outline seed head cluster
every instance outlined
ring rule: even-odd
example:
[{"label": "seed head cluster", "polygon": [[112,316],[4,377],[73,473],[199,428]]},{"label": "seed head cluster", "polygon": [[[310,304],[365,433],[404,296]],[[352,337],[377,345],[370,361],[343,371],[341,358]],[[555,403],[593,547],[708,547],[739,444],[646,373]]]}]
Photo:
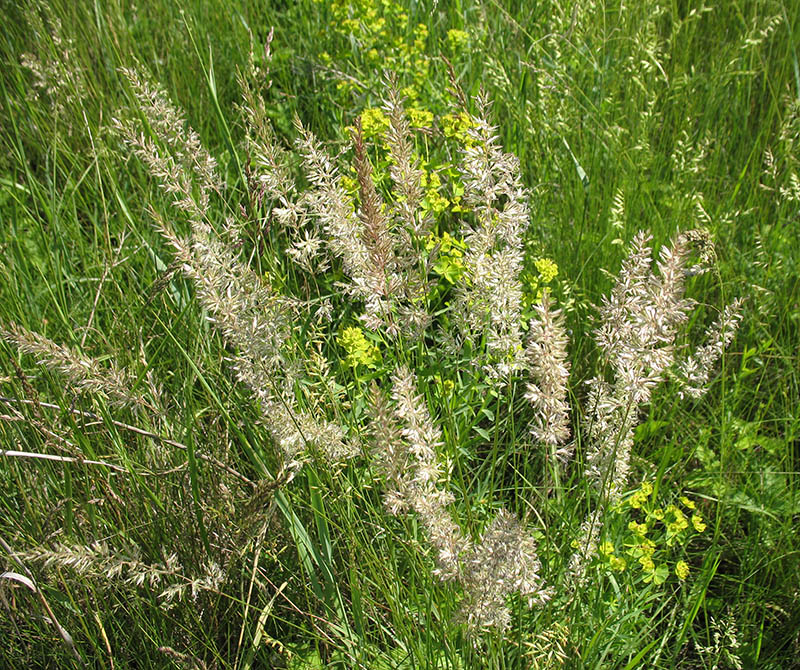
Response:
[{"label": "seed head cluster", "polygon": [[372,413],[375,463],[390,485],[384,498],[391,514],[414,513],[424,529],[428,541],[436,552],[436,574],[440,579],[457,581],[464,590],[464,601],[458,617],[472,632],[493,627],[507,628],[511,614],[506,601],[509,594],[518,593],[531,605],[545,603],[551,597],[540,576],[541,568],[534,539],[523,523],[503,508],[489,523],[478,542],[474,541],[464,534],[448,509],[455,499],[444,487],[446,474],[440,464],[437,452],[442,442],[441,432],[433,423],[423,397],[417,393],[415,377],[406,367],[400,367],[392,377],[394,410],[388,407],[387,399],[377,389],[373,389]]}]

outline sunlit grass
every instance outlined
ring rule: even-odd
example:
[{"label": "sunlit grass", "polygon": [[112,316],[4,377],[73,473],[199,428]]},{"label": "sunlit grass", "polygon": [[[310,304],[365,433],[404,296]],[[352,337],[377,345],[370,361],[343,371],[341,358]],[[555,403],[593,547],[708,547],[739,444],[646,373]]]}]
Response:
[{"label": "sunlit grass", "polygon": [[[3,666],[71,666],[75,653],[96,667],[335,667],[687,667],[791,667],[798,653],[798,478],[800,295],[797,270],[800,139],[797,6],[772,0],[703,5],[665,2],[422,3],[310,2],[294,3],[5,3],[0,32],[0,307],[0,327],[14,323],[69,347],[104,370],[129,369],[126,390],[142,402],[122,406],[99,393],[80,394],[60,375],[4,343],[0,360],[0,449],[52,455],[63,460],[0,457],[0,536],[6,544],[0,570],[33,579],[0,578]],[[679,399],[675,386],[660,387],[641,412],[625,500],[647,498],[609,513],[606,542],[587,587],[537,610],[512,597],[510,628],[471,639],[453,620],[463,597],[459,588],[432,578],[433,556],[418,518],[386,514],[381,483],[365,457],[331,469],[319,454],[290,476],[265,427],[260,406],[232,371],[231,355],[147,211],[151,205],[183,236],[188,226],[114,131],[113,119],[136,107],[121,67],[137,67],[161,84],[211,153],[227,186],[207,217],[218,230],[245,210],[239,259],[283,290],[317,300],[335,289],[330,276],[313,283],[289,261],[268,206],[253,203],[247,181],[257,157],[247,154],[237,72],[249,73],[251,51],[265,113],[303,186],[294,115],[334,153],[347,150],[358,115],[381,106],[388,65],[422,124],[445,130],[416,135],[439,252],[436,276],[456,284],[462,256],[456,235],[459,135],[449,114],[462,94],[471,100],[485,88],[501,145],[520,158],[522,181],[531,192],[524,278],[529,309],[546,285],[564,310],[570,341],[570,406],[582,407],[597,364],[592,319],[636,230],[649,229],[658,247],[678,232],[705,226],[716,241],[715,271],[687,279],[690,296],[702,301],[689,324],[694,342],[733,297],[745,298],[745,320],[702,401]],[[438,342],[424,341],[406,357],[424,371],[426,398],[443,433],[454,513],[474,541],[502,506],[534,528],[546,584],[564,583],[572,550],[565,532],[577,533],[594,499],[583,476],[586,450],[579,411],[571,415],[577,460],[557,478],[542,449],[529,447],[522,385],[495,393],[472,368],[469,349],[442,365]],[[388,384],[388,362],[410,362],[378,336],[347,348],[362,307],[355,301],[337,311],[325,340],[311,343],[312,320],[294,322],[289,340],[298,352],[320,347],[335,364],[343,411],[362,431],[371,381]],[[657,511],[654,557],[670,568],[663,584],[644,579],[635,526]],[[384,190],[390,183],[385,147],[370,145],[370,158]],[[690,526],[668,542],[673,504]],[[540,259],[552,260],[559,273],[545,282]],[[425,297],[444,314],[449,293]],[[700,533],[682,496],[702,515]],[[74,641],[74,650],[60,637],[53,616]],[[271,60],[262,51],[272,27]]]}]

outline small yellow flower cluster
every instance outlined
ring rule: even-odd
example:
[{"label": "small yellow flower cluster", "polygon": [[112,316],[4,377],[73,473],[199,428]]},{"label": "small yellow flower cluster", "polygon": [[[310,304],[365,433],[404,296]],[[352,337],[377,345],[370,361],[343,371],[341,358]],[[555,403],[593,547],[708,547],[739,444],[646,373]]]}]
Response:
[{"label": "small yellow flower cluster", "polygon": [[611,542],[606,541],[600,544],[598,548],[598,552],[604,562],[615,572],[622,572],[627,568],[627,563],[624,558],[616,555],[614,547]]},{"label": "small yellow flower cluster", "polygon": [[443,379],[440,374],[436,374],[433,378],[437,385],[437,386],[441,388],[444,396],[450,396],[453,392],[455,388],[455,384],[453,380],[447,379]]},{"label": "small yellow flower cluster", "polygon": [[447,41],[449,49],[451,53],[460,53],[469,41],[469,34],[463,30],[455,29],[451,29],[447,31]]},{"label": "small yellow flower cluster", "polygon": [[445,114],[441,118],[442,129],[446,138],[453,138],[467,146],[471,146],[474,142],[469,134],[469,130],[476,127],[470,115],[462,111],[463,112]]},{"label": "small yellow flower cluster", "polygon": [[338,68],[348,61],[354,66],[356,77],[341,77],[337,82],[337,89],[347,94],[360,87],[358,81],[363,81],[369,86],[378,82],[373,73],[386,70],[396,73],[400,81],[408,82],[402,92],[414,101],[429,80],[430,60],[427,47],[429,35],[427,25],[419,23],[409,32],[409,17],[400,4],[392,0],[333,0],[327,5],[331,18],[328,27],[334,46],[333,53],[325,52],[320,56],[324,64],[336,63]]},{"label": "small yellow flower cluster", "polygon": [[638,523],[635,521],[631,521],[628,525],[628,529],[635,533],[636,535],[641,536],[645,536],[648,530],[648,527],[646,523]]},{"label": "small yellow flower cluster", "polygon": [[[679,504],[669,504],[665,507],[657,507],[654,498],[654,484],[646,481],[624,501],[615,508],[616,513],[621,514],[628,510],[635,516],[626,523],[628,534],[624,541],[625,554],[638,563],[641,568],[644,582],[659,585],[668,579],[670,572],[669,563],[674,559],[679,547],[685,547],[691,537],[692,532],[702,533],[707,527],[694,501],[685,496],[679,497]],[[615,556],[613,544],[608,540],[599,544],[598,553],[603,563],[613,570],[622,571],[621,562],[612,560]],[[675,562],[672,571],[679,580],[684,581],[690,573],[689,564],[681,559]]]},{"label": "small yellow flower cluster", "polygon": [[413,108],[408,109],[409,123],[412,128],[421,129],[430,128],[432,125],[434,116],[432,112],[423,109],[411,107]]},{"label": "small yellow flower cluster", "polygon": [[558,266],[551,258],[540,258],[534,263],[540,277],[540,281],[548,285],[558,274]]},{"label": "small yellow flower cluster", "polygon": [[533,269],[523,271],[524,300],[525,314],[532,313],[534,304],[541,304],[544,290],[558,275],[558,266],[552,259],[545,257],[541,257],[533,262]]},{"label": "small yellow flower cluster", "polygon": [[647,501],[649,497],[653,492],[653,488],[650,482],[644,481],[639,490],[635,491],[628,502],[629,506],[634,509],[640,509]]},{"label": "small yellow flower cluster", "polygon": [[390,121],[381,108],[367,108],[361,113],[360,117],[363,135],[367,138],[381,137],[385,131],[389,129],[390,125]]},{"label": "small yellow flower cluster", "polygon": [[356,368],[360,365],[364,365],[369,368],[376,368],[381,361],[381,355],[378,347],[367,340],[362,329],[358,327],[349,327],[342,330],[338,338],[338,343],[347,353],[345,360],[347,365]]},{"label": "small yellow flower cluster", "polygon": [[420,184],[425,191],[425,196],[421,204],[423,209],[430,212],[436,216],[447,210],[450,202],[447,198],[441,195],[440,191],[442,184],[441,178],[439,172],[428,172],[423,172]]}]

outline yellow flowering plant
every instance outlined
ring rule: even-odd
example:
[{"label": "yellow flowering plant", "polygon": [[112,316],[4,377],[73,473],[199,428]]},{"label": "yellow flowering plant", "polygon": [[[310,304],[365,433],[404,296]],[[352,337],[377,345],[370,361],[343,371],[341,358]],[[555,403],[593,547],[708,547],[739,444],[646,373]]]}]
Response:
[{"label": "yellow flowering plant", "polygon": [[660,505],[656,499],[657,492],[652,482],[645,481],[614,507],[614,512],[624,530],[616,535],[617,545],[608,538],[599,544],[597,554],[600,561],[611,572],[621,572],[630,566],[644,583],[664,584],[672,574],[680,581],[686,580],[691,572],[689,565],[684,559],[686,550],[692,539],[706,530],[707,526],[695,502],[685,495],[679,497],[677,502]]},{"label": "yellow flowering plant", "polygon": [[[324,66],[336,63],[337,67],[328,69],[335,81],[337,90],[346,96],[381,89],[379,73],[384,70],[393,72],[398,76],[403,94],[413,101],[425,92],[430,98],[430,71],[431,63],[428,28],[424,23],[412,24],[408,14],[399,3],[389,0],[374,2],[366,0],[334,0],[326,5],[329,16],[327,31],[329,47],[320,57]],[[455,34],[447,39],[457,52],[466,48],[466,40]],[[347,75],[339,69],[343,63],[349,65]]]},{"label": "yellow flowering plant", "polygon": [[382,359],[380,351],[378,347],[367,339],[362,329],[358,327],[346,327],[341,332],[337,340],[339,345],[345,350],[346,354],[344,361],[347,365],[353,368],[357,368],[361,365],[373,369],[377,368]]}]

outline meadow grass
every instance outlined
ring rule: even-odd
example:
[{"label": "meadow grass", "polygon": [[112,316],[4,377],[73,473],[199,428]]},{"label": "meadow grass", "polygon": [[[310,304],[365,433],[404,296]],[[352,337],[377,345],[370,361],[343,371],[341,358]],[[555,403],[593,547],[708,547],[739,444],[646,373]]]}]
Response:
[{"label": "meadow grass", "polygon": [[[0,482],[0,625],[3,667],[394,668],[790,668],[800,652],[798,416],[800,133],[800,5],[786,1],[684,2],[224,2],[68,3],[2,4],[0,102]],[[697,398],[682,383],[680,361],[736,298],[743,299],[741,323]],[[625,288],[644,229],[677,257]],[[596,330],[622,328],[603,296],[615,296],[658,337],[597,338]],[[328,154],[343,178],[325,171]]]}]

